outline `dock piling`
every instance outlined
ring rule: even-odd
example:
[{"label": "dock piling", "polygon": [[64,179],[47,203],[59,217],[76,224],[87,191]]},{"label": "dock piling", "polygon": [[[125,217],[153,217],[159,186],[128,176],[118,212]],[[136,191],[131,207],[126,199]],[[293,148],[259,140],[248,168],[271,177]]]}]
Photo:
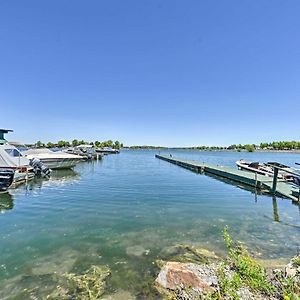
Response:
[{"label": "dock piling", "polygon": [[274,167],[274,172],[273,181],[272,192],[275,196],[276,192],[277,185],[278,173],[279,169],[276,167]]}]

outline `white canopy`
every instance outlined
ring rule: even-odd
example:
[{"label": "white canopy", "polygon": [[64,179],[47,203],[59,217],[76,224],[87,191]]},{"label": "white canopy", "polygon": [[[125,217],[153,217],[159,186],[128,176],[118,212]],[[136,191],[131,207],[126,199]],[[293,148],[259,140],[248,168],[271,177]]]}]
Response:
[{"label": "white canopy", "polygon": [[28,159],[22,155],[22,154],[17,148],[13,146],[8,144],[3,144],[5,145],[0,145],[0,167],[14,168],[18,167],[29,166],[29,159]]}]

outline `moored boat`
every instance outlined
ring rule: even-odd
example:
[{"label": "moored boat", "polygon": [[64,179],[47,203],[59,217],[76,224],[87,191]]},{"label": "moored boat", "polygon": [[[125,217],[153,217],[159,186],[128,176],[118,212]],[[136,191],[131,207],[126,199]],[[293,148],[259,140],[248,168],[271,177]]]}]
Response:
[{"label": "moored boat", "polygon": [[294,169],[286,165],[276,162],[269,162],[265,163],[255,162],[248,162],[244,160],[240,160],[236,162],[236,163],[239,169],[251,172],[270,177],[274,177],[274,173],[276,168],[278,169],[278,178],[295,184],[300,185],[300,174],[297,174]]},{"label": "moored boat", "polygon": [[81,156],[83,159],[87,160],[98,159],[102,159],[102,154],[97,152],[97,149],[93,148],[95,147],[91,145],[86,145],[82,144],[75,147],[70,147],[65,150],[64,151],[64,152]]},{"label": "moored boat", "polygon": [[106,147],[102,148],[97,148],[95,149],[97,153],[106,154],[118,154],[121,152],[117,149],[116,149],[110,147]]},{"label": "moored boat", "polygon": [[50,150],[51,149],[44,148],[41,148],[37,149],[30,149],[22,152],[29,159],[37,159],[39,160],[49,168],[52,169],[68,169],[74,167],[75,165],[83,160],[83,157],[82,157],[78,155],[71,154],[60,151],[55,152]]},{"label": "moored boat", "polygon": [[13,130],[0,129],[0,170],[5,170],[9,169],[15,171],[14,178],[14,182],[19,181],[27,180],[34,177],[36,175],[49,175],[50,171],[47,167],[43,165],[43,163],[36,159],[35,160],[31,160],[25,157],[15,146],[11,145],[5,140],[3,135]]},{"label": "moored boat", "polygon": [[237,160],[236,164],[240,170],[243,170],[256,173],[262,175],[266,176],[271,177],[274,175],[274,171],[273,171],[272,167],[269,166],[265,164],[258,162],[249,162],[242,159],[238,161]]}]

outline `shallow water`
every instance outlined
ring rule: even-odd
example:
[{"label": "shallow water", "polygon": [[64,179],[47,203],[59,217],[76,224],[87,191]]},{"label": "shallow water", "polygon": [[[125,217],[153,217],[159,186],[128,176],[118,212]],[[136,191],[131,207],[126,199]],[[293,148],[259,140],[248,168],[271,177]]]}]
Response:
[{"label": "shallow water", "polygon": [[[229,184],[215,178],[195,173],[155,158],[155,151],[123,151],[118,155],[107,156],[101,161],[80,164],[72,171],[55,171],[49,180],[36,179],[26,186],[22,186],[5,194],[0,195],[0,272],[1,286],[0,299],[11,296],[15,299],[27,299],[21,292],[24,288],[49,285],[49,291],[54,284],[48,274],[71,272],[79,273],[89,268],[93,264],[108,265],[113,272],[109,283],[109,292],[127,292],[142,299],[150,299],[145,282],[155,274],[156,270],[152,262],[159,258],[167,247],[180,243],[196,244],[223,254],[225,249],[222,237],[222,231],[225,225],[229,226],[231,235],[246,244],[256,256],[264,258],[288,258],[296,253],[300,244],[300,213],[299,206],[286,199],[273,199],[269,196],[256,194],[253,190],[240,186]],[[242,158],[261,161],[277,161],[291,165],[300,160],[300,154],[280,153],[257,153],[178,151],[173,150],[172,155],[221,165],[234,166],[236,160]],[[33,292],[42,299],[47,291],[36,288]]]}]

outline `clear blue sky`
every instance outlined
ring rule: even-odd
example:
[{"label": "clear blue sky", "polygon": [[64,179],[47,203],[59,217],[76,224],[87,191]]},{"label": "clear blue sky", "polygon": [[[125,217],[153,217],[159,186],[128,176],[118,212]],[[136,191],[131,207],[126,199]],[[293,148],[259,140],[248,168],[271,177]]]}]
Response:
[{"label": "clear blue sky", "polygon": [[119,139],[127,145],[144,144],[173,146],[208,145],[226,145],[234,143],[253,143],[264,141],[300,139],[300,1],[254,0],[199,1],[153,0],[96,0],[92,1],[64,0],[26,1],[0,0],[0,127],[11,128],[16,131],[8,136],[9,140],[28,142],[80,138],[91,140]]}]

